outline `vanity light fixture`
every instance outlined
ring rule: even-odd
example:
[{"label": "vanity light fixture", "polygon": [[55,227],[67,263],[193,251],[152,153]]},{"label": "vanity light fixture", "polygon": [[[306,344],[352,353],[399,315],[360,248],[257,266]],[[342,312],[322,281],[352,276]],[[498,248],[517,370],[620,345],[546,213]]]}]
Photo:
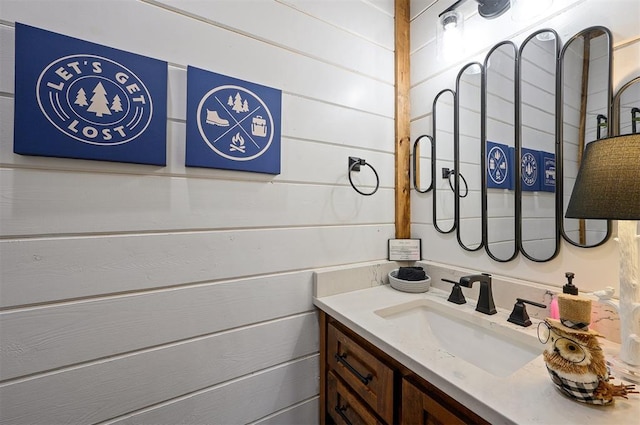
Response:
[{"label": "vanity light fixture", "polygon": [[570,218],[603,219],[618,220],[618,235],[620,263],[619,274],[620,285],[619,306],[621,338],[621,347],[619,355],[614,357],[611,365],[616,377],[625,378],[631,382],[640,383],[640,266],[638,258],[638,222],[640,215],[640,134],[630,134],[597,140],[587,144],[565,216]]},{"label": "vanity light fixture", "polygon": [[[456,59],[462,55],[464,48],[463,36],[464,16],[455,9],[468,0],[458,0],[440,14],[436,32],[437,52],[438,57],[447,61]],[[509,9],[510,5],[509,0],[475,0],[478,5],[477,9],[480,16],[486,19],[492,19],[500,16]]]},{"label": "vanity light fixture", "polygon": [[460,12],[453,10],[449,10],[442,13],[439,17],[439,25],[437,26],[436,37],[438,57],[448,61],[455,59],[462,54],[464,47],[462,38],[464,25],[464,17]]},{"label": "vanity light fixture", "polygon": [[[478,4],[478,12],[481,17],[488,19],[492,19],[500,16],[509,9],[510,5],[510,0],[475,0]],[[452,4],[452,5],[439,15],[440,17],[449,12],[455,10],[458,6],[467,0],[458,0]]]}]

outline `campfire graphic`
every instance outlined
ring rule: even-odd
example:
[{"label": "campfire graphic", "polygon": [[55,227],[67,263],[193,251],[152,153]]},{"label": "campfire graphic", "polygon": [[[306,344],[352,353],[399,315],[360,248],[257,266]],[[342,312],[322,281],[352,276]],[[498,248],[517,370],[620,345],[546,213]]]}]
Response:
[{"label": "campfire graphic", "polygon": [[232,137],[232,142],[230,145],[230,151],[238,151],[242,153],[245,153],[245,143],[244,138],[240,135],[239,131],[235,136]]}]

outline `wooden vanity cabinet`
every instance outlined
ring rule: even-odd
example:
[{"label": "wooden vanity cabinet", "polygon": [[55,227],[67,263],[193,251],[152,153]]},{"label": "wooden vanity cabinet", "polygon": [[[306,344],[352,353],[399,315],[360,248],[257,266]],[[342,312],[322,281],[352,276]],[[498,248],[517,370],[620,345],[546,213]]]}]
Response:
[{"label": "wooden vanity cabinet", "polygon": [[402,380],[401,424],[437,425],[442,424],[450,425],[479,424],[484,424],[488,423],[467,408],[451,398],[424,380],[420,382],[412,377],[407,377]]},{"label": "wooden vanity cabinet", "polygon": [[394,359],[324,312],[320,310],[320,424],[327,424],[421,424],[468,424],[473,423],[484,424],[488,423],[461,404],[409,370]]}]

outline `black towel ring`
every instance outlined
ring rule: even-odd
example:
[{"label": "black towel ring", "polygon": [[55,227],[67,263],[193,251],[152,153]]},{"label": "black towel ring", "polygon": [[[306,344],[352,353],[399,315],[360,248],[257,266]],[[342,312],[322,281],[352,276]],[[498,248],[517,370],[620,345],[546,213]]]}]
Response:
[{"label": "black towel ring", "polygon": [[[455,176],[456,174],[456,170],[449,170],[446,177],[448,180],[449,185],[451,189],[454,194],[456,193],[454,186],[451,181],[451,176]],[[464,195],[456,194],[461,198],[465,198],[468,194],[469,190],[467,182],[462,173],[458,173],[459,176],[464,184],[465,190]]]},{"label": "black towel ring", "polygon": [[[349,166],[348,175],[349,181],[354,190],[360,194],[364,196],[368,196],[372,195],[376,193],[379,187],[379,177],[375,169],[368,163],[364,159],[353,157],[349,157]],[[360,165],[365,165],[369,167],[373,172],[376,178],[376,185],[373,191],[368,193],[360,191],[354,184],[351,175],[352,171],[360,172]]]}]

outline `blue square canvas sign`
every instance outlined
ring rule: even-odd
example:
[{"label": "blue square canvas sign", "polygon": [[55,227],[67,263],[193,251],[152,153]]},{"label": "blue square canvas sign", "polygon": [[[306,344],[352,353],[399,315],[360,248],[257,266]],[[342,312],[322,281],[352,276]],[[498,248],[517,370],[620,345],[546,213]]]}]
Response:
[{"label": "blue square canvas sign", "polygon": [[513,173],[514,175],[513,166],[512,154],[510,154],[510,148],[506,145],[490,141],[486,141],[486,148],[487,187],[501,189],[513,189],[514,184]]},{"label": "blue square canvas sign", "polygon": [[542,170],[540,163],[540,158],[539,151],[523,148],[521,150],[521,159],[520,163],[521,171],[521,175],[522,191],[539,191],[541,186],[541,178],[540,178]]},{"label": "blue square canvas sign", "polygon": [[550,152],[540,151],[540,162],[543,168],[543,177],[541,180],[541,186],[540,190],[548,192],[555,192],[556,184],[556,165],[555,154]]},{"label": "blue square canvas sign", "polygon": [[187,77],[187,123],[186,146],[186,166],[216,168],[275,174],[280,174],[281,130],[281,91],[276,89],[188,66]]},{"label": "blue square canvas sign", "polygon": [[16,34],[14,153],[21,154],[162,165],[166,165],[167,63],[157,60],[17,23]]}]

